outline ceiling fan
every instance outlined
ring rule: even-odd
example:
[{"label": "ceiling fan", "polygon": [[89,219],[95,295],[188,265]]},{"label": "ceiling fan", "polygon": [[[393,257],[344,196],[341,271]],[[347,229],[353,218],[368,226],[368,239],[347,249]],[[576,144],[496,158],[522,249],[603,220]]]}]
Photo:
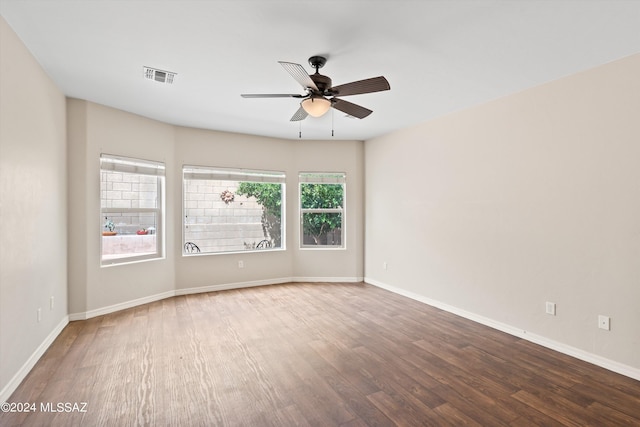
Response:
[{"label": "ceiling fan", "polygon": [[334,108],[351,116],[361,119],[367,117],[373,111],[358,105],[344,100],[339,97],[389,90],[390,86],[386,78],[382,76],[356,81],[333,87],[331,79],[327,76],[319,74],[318,70],[324,66],[327,59],[321,56],[312,56],[308,61],[315,70],[315,74],[308,74],[302,65],[294,63],[278,61],[284,68],[305,90],[307,94],[241,94],[245,98],[278,98],[289,97],[302,99],[299,108],[289,121],[297,121],[304,120],[308,115],[319,117],[326,113],[330,108]]}]

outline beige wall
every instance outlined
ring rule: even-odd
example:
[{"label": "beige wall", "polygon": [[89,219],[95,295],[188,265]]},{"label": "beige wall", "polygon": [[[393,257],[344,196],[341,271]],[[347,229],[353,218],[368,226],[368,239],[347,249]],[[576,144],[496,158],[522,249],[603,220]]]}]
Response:
[{"label": "beige wall", "polygon": [[[525,334],[532,334],[544,341],[623,365],[640,371],[640,119],[640,54],[474,108],[365,142],[366,192],[366,242],[365,277],[371,282],[438,303]],[[611,332],[596,328],[598,314],[611,316]],[[545,315],[545,301],[557,303],[557,316]]]},{"label": "beige wall", "polygon": [[[26,365],[32,355],[44,351],[42,343],[67,323],[67,243],[65,98],[43,71],[1,16],[0,19],[0,401],[7,397],[5,391],[14,386],[29,369]],[[37,309],[41,308],[41,321],[37,321]],[[54,297],[54,307],[50,308],[50,297]]]}]

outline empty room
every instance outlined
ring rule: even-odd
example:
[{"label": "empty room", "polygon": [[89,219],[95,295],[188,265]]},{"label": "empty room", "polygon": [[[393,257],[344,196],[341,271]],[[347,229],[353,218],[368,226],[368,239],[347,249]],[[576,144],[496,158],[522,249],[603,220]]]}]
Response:
[{"label": "empty room", "polygon": [[169,0],[0,0],[0,426],[415,426],[639,426],[640,422],[640,0],[553,1]]}]

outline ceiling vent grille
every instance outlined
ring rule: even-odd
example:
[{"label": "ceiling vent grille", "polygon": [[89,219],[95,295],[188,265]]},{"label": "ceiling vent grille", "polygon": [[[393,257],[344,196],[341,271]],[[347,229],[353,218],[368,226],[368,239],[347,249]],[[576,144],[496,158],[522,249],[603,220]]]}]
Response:
[{"label": "ceiling vent grille", "polygon": [[152,67],[144,67],[144,75],[146,79],[152,80],[161,83],[172,84],[177,74],[173,72],[151,68]]}]

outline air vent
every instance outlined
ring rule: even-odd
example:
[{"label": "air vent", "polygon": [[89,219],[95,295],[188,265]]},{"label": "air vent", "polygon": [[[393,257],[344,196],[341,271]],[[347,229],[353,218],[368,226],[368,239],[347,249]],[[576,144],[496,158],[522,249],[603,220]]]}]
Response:
[{"label": "air vent", "polygon": [[172,84],[177,73],[172,72],[168,71],[151,68],[144,66],[144,75],[146,79],[153,80],[157,82],[168,84]]}]

